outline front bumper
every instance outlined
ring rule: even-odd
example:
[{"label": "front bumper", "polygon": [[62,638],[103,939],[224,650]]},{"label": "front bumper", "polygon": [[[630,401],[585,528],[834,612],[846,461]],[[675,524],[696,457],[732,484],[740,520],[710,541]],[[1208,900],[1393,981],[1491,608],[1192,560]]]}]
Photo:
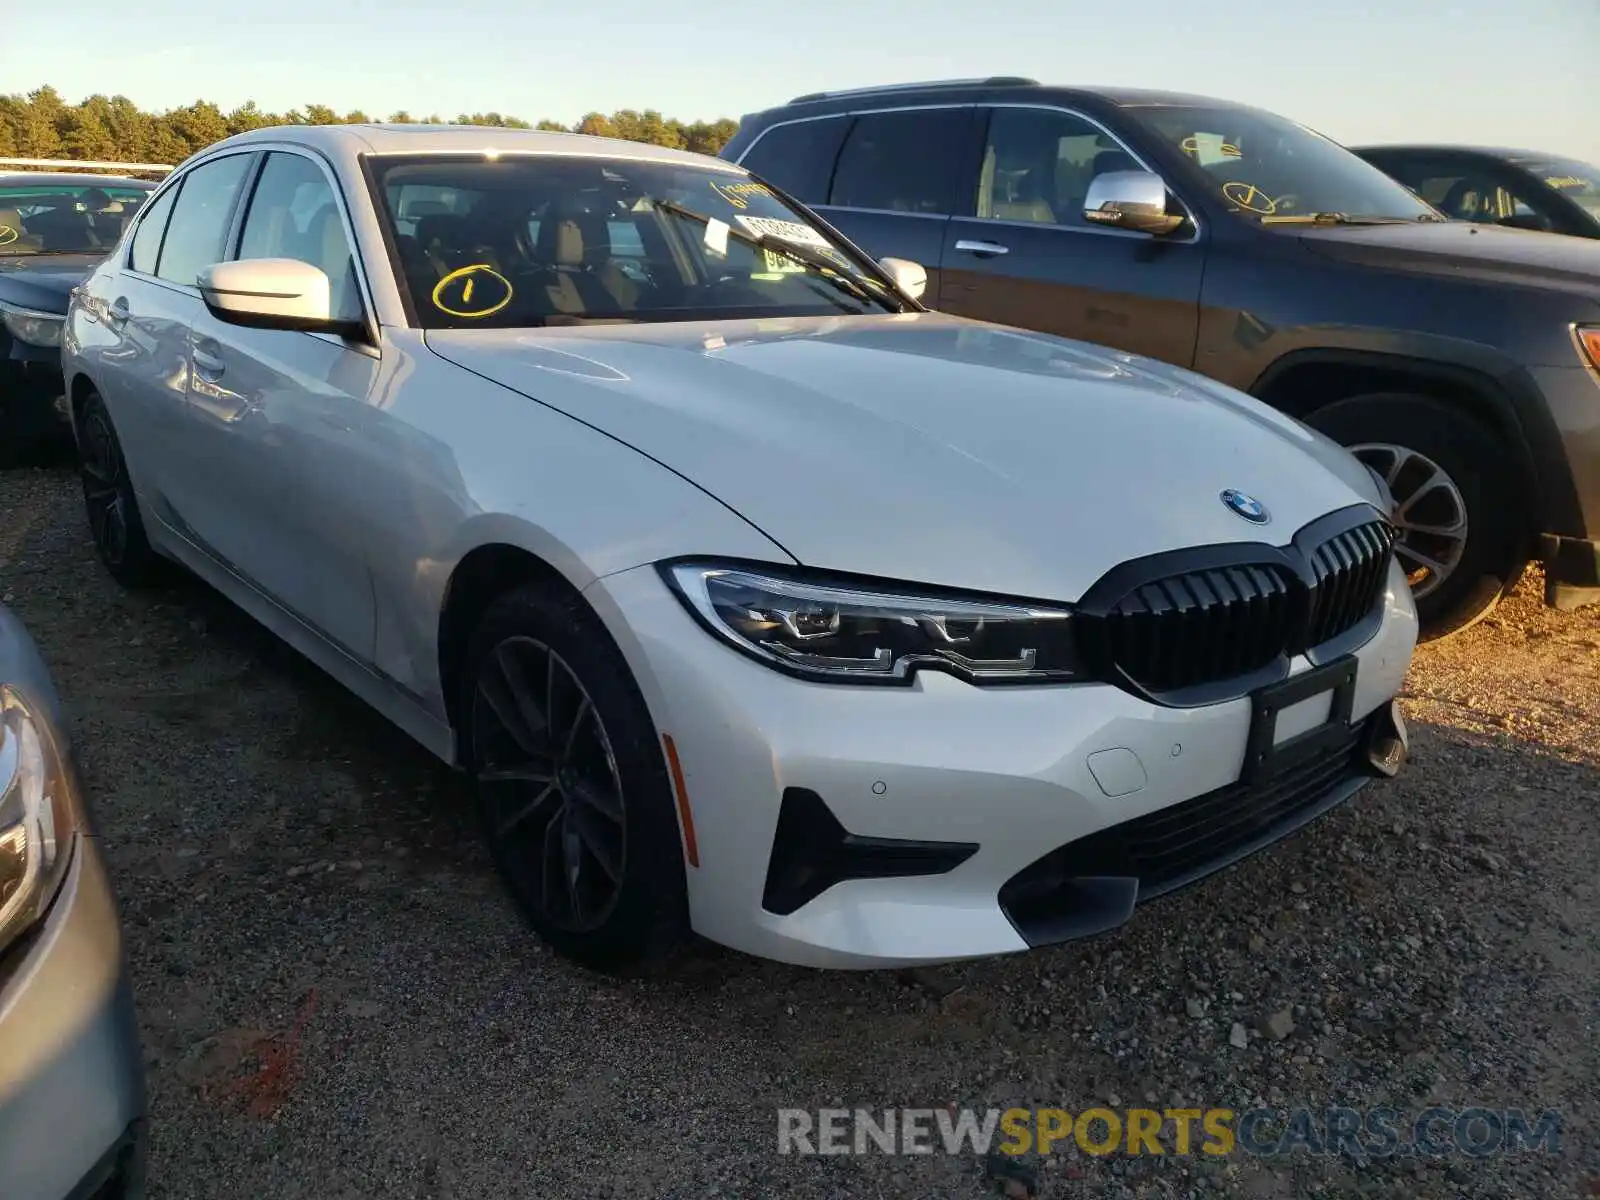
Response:
[{"label": "front bumper", "polygon": [[1538,558],[1545,565],[1546,603],[1562,610],[1600,602],[1600,374],[1581,366],[1537,368],[1529,371],[1548,407],[1559,437],[1574,488],[1575,510],[1564,520],[1552,519],[1549,514],[1538,544]]},{"label": "front bumper", "polygon": [[[1053,851],[1227,789],[1239,781],[1253,714],[1249,698],[1193,709],[1163,708],[1107,685],[980,689],[935,672],[923,672],[908,689],[814,685],[782,676],[712,639],[689,617],[651,567],[602,578],[586,592],[628,658],[658,727],[677,746],[699,862],[688,870],[691,920],[698,933],[734,948],[783,961],[824,967],[871,968],[984,957],[1057,940],[1030,920],[1050,868],[1036,866]],[[1352,739],[1398,692],[1416,641],[1416,616],[1403,575],[1392,566],[1379,633],[1356,653],[1358,669],[1350,710]],[[773,887],[775,841],[780,861],[798,842],[827,857],[840,880],[813,896]],[[1297,813],[1321,811],[1354,792],[1351,775],[1337,772]],[[1216,866],[1287,832],[1296,822],[1265,822],[1256,844],[1234,842],[1210,861]],[[1123,885],[1120,913],[1089,923],[1101,929],[1125,920],[1135,899]]]},{"label": "front bumper", "polygon": [[79,835],[70,871],[42,924],[10,949],[0,965],[0,1193],[7,1200],[133,1200],[142,1194],[145,1100],[143,1063],[115,901],[94,837]]}]

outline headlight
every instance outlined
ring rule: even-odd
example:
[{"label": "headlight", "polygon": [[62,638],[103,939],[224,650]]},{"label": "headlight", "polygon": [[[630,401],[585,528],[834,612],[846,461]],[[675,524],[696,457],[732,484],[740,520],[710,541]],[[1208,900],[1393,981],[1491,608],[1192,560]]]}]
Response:
[{"label": "headlight", "polygon": [[15,689],[0,684],[0,948],[6,945],[42,915],[53,899],[67,868],[75,832],[71,781],[51,734]]},{"label": "headlight", "polygon": [[1600,326],[1579,326],[1574,329],[1574,336],[1587,363],[1596,370],[1600,370]]},{"label": "headlight", "polygon": [[712,633],[775,668],[818,681],[908,683],[917,669],[938,669],[975,683],[1057,683],[1081,678],[1070,610],[1016,602],[945,598],[909,590],[866,588],[749,568],[680,562],[663,567],[664,576],[691,611]]},{"label": "headlight", "polygon": [[64,318],[60,315],[13,308],[2,308],[0,312],[6,328],[17,340],[38,347],[47,348],[60,346]]}]

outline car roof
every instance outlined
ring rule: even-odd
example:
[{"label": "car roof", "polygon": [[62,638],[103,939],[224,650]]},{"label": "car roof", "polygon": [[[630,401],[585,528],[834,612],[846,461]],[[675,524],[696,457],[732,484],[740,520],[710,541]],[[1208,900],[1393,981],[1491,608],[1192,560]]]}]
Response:
[{"label": "car roof", "polygon": [[1507,161],[1532,159],[1539,160],[1559,158],[1563,156],[1531,150],[1499,147],[1441,143],[1437,144],[1385,144],[1354,146],[1350,148],[1357,153],[1396,153],[1462,155],[1484,157]]},{"label": "car roof", "polygon": [[620,139],[549,131],[491,126],[365,123],[317,126],[293,125],[266,127],[235,135],[207,148],[207,153],[220,147],[245,146],[261,142],[286,142],[319,149],[331,155],[481,153],[600,156],[638,161],[673,162],[729,171],[731,164],[702,154]]},{"label": "car roof", "polygon": [[102,175],[89,172],[10,172],[0,174],[0,187],[38,186],[47,187],[102,186],[141,188],[145,190],[153,190],[158,184],[154,181],[118,176]]},{"label": "car roof", "polygon": [[1067,100],[1089,98],[1123,107],[1164,106],[1197,106],[1248,109],[1249,105],[1198,94],[1133,87],[1089,85],[1055,85],[1020,76],[991,76],[982,78],[909,82],[808,93],[776,106],[769,112],[801,105],[892,99],[903,102],[933,94],[939,95],[1000,92],[1037,95],[1041,99]]}]

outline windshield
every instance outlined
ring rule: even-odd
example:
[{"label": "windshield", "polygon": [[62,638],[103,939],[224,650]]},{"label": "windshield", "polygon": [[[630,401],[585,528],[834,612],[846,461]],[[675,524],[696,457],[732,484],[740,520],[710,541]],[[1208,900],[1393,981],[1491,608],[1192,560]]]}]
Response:
[{"label": "windshield", "polygon": [[1187,156],[1236,211],[1273,223],[1320,214],[1339,214],[1347,217],[1411,221],[1436,217],[1435,211],[1382,171],[1332,141],[1289,120],[1253,110],[1221,106],[1147,106],[1125,110]]},{"label": "windshield", "polygon": [[1593,220],[1600,224],[1600,168],[1578,160],[1550,156],[1546,157],[1514,157],[1509,161],[1531,174],[1545,186],[1564,196],[1584,209]]},{"label": "windshield", "polygon": [[0,186],[0,257],[60,253],[106,253],[116,245],[129,221],[149,194],[148,190],[124,186],[103,186],[90,178],[80,185],[45,180],[37,184]]},{"label": "windshield", "polygon": [[740,173],[682,164],[583,157],[532,156],[491,159],[385,158],[376,160],[378,186],[417,319],[424,328],[523,327],[602,321],[656,321],[897,312],[907,307],[882,277],[760,184]]}]

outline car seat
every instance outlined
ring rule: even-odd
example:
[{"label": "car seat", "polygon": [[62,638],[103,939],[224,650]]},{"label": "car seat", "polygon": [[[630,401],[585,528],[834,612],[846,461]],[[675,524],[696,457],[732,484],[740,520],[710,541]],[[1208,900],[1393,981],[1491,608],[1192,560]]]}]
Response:
[{"label": "car seat", "polygon": [[570,314],[627,312],[636,307],[640,286],[619,269],[611,253],[609,234],[603,214],[571,212],[541,219],[535,255],[538,262],[538,281],[552,312]]}]

